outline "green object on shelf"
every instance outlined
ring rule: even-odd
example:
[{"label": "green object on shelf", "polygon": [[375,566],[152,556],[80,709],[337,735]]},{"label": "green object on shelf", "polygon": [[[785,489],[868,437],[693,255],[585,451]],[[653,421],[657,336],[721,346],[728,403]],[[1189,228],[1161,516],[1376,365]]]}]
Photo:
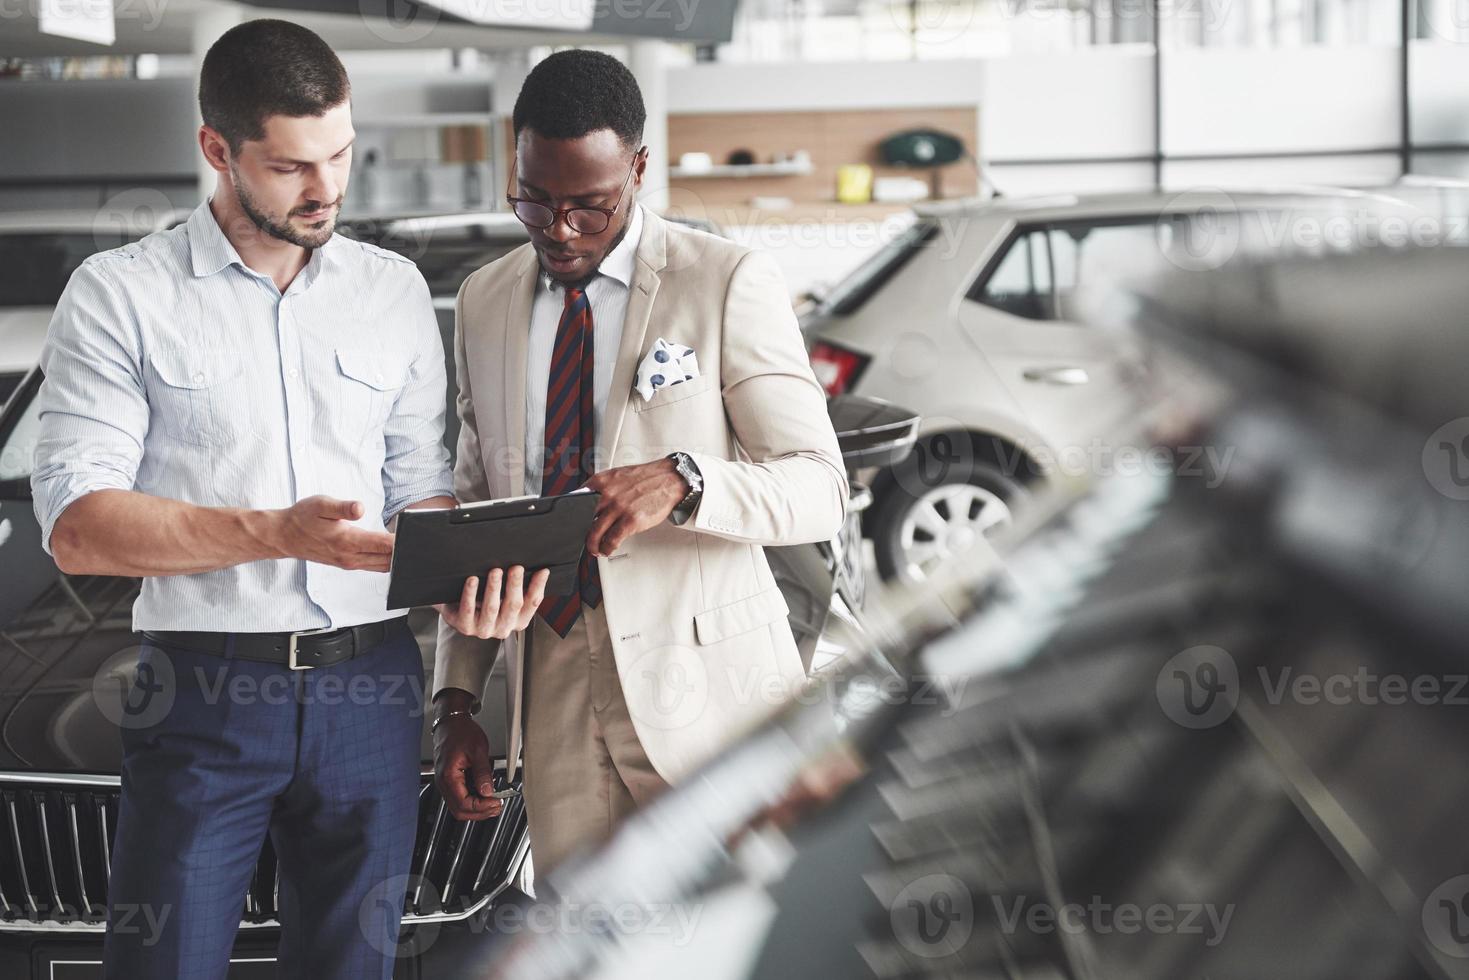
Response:
[{"label": "green object on shelf", "polygon": [[901,132],[886,139],[879,145],[883,159],[887,164],[920,167],[932,167],[950,164],[958,161],[964,157],[963,143],[958,137],[940,131],[918,129]]}]

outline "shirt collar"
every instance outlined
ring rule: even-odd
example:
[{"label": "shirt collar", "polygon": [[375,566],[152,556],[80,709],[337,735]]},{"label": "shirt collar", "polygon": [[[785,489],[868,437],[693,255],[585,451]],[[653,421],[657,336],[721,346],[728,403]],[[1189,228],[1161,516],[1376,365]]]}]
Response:
[{"label": "shirt collar", "polygon": [[[194,211],[187,220],[185,225],[193,272],[196,277],[210,276],[232,265],[238,265],[242,271],[261,279],[263,275],[248,267],[230,242],[210,210],[210,199],[206,199]],[[309,286],[319,274],[328,252],[336,246],[338,237],[334,234],[324,245],[313,250],[306,265],[297,277],[304,277],[300,289]]]},{"label": "shirt collar", "polygon": [[210,209],[210,199],[206,198],[192,213],[186,223],[186,231],[193,272],[197,278],[212,275],[233,264],[249,270],[223,232]]},{"label": "shirt collar", "polygon": [[610,251],[599,266],[599,273],[618,280],[626,287],[630,287],[635,269],[636,255],[643,224],[642,206],[634,201],[632,214],[627,232],[615,248]]}]

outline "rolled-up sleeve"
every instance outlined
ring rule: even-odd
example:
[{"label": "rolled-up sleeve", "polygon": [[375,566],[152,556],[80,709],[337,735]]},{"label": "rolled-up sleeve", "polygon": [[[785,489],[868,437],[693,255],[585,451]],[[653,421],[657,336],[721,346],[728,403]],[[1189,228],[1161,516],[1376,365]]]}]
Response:
[{"label": "rolled-up sleeve", "polygon": [[61,514],[80,497],[101,489],[133,490],[149,422],[149,408],[142,373],[141,342],[132,312],[103,262],[95,259],[83,263],[71,278],[54,312],[40,363],[45,376],[39,392],[39,432],[31,481],[35,512],[41,527],[43,548],[50,554],[52,531]]},{"label": "rolled-up sleeve", "polygon": [[452,473],[443,439],[447,393],[443,346],[427,284],[416,268],[409,269],[410,286],[399,291],[398,300],[390,314],[401,321],[414,339],[414,354],[406,384],[402,387],[384,430],[386,451],[383,472],[385,524],[407,505],[431,497],[453,495]]}]

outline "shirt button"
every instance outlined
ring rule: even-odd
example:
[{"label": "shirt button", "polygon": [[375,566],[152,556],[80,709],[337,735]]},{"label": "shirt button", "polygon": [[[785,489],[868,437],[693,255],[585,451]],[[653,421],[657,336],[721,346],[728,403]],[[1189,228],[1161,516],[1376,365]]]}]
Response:
[{"label": "shirt button", "polygon": [[383,374],[379,373],[375,375],[375,380],[380,383],[383,381]]},{"label": "shirt button", "polygon": [[293,368],[289,370],[289,376],[293,379],[298,376],[298,370]]},{"label": "shirt button", "polygon": [[193,377],[193,381],[197,383],[202,383],[205,379],[205,375],[202,373],[196,373]]}]

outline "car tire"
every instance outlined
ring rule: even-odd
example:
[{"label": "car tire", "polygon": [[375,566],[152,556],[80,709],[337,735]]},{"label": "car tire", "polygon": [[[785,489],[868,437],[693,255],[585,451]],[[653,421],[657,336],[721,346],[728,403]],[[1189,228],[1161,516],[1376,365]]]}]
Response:
[{"label": "car tire", "polygon": [[[1029,496],[1025,484],[983,460],[975,460],[934,482],[921,481],[910,459],[882,482],[867,531],[874,545],[877,569],[883,581],[920,581],[927,577],[924,559],[937,563],[968,548],[966,534],[987,534],[1009,523],[1013,509]],[[940,521],[949,534],[940,542],[934,532],[940,530]]]}]

